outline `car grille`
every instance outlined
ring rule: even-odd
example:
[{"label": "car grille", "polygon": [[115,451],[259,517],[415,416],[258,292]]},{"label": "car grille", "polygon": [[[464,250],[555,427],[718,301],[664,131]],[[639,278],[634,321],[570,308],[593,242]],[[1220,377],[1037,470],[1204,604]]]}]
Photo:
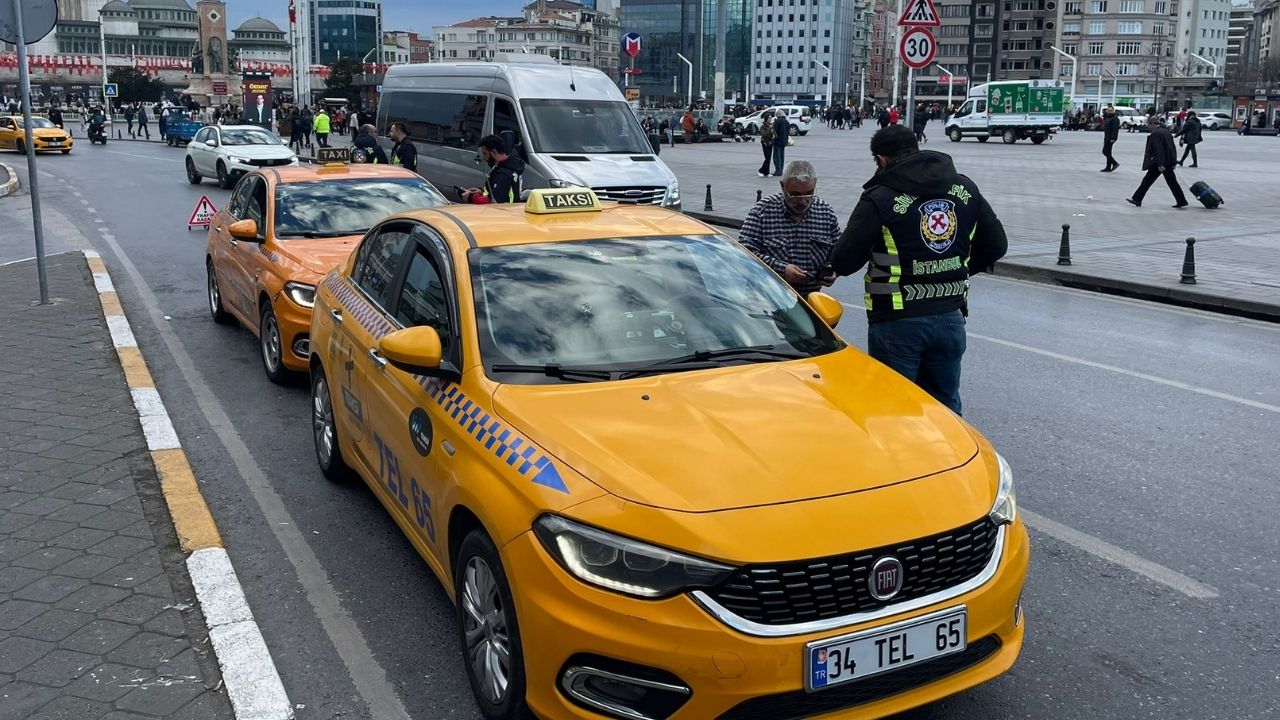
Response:
[{"label": "car grille", "polygon": [[965,651],[931,660],[812,693],[801,690],[759,697],[744,701],[720,716],[718,720],[797,720],[877,701],[936,681],[974,666],[995,654],[1002,645],[996,636],[987,636],[969,645]]},{"label": "car grille", "polygon": [[263,167],[284,166],[292,163],[292,159],[288,158],[277,158],[275,159],[249,159],[248,164],[252,166]]},{"label": "car grille", "polygon": [[601,200],[609,200],[626,203],[641,204],[661,204],[665,196],[666,189],[662,187],[596,187],[592,189]]},{"label": "car grille", "polygon": [[[979,521],[953,530],[901,544],[819,559],[775,564],[742,566],[725,582],[705,592],[708,596],[731,612],[752,622],[768,625],[784,625],[821,620],[870,611],[929,595],[972,579],[986,566],[994,550],[999,528],[986,517]],[[873,562],[887,555],[897,557],[903,564],[903,586],[897,595],[886,601],[877,600],[871,594],[868,582]]]}]

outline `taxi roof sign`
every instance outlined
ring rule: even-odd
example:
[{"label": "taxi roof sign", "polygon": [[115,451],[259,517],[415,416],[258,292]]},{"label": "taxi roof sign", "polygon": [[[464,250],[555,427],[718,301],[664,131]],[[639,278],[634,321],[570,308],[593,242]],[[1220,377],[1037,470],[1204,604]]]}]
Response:
[{"label": "taxi roof sign", "polygon": [[598,198],[592,190],[585,188],[564,188],[562,189],[538,189],[532,190],[526,203],[525,212],[532,214],[543,214],[597,212],[601,211],[602,207]]},{"label": "taxi roof sign", "polygon": [[316,162],[324,164],[345,164],[351,162],[351,155],[349,149],[344,147],[328,147],[324,148],[318,148],[316,152]]}]

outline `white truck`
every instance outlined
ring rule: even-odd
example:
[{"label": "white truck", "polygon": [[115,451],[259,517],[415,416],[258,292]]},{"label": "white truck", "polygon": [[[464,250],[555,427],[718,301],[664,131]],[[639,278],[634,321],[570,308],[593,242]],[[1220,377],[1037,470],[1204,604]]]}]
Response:
[{"label": "white truck", "polygon": [[972,87],[966,101],[946,122],[945,131],[951,141],[958,142],[965,136],[972,136],[983,142],[994,136],[1001,137],[1007,145],[1027,137],[1035,144],[1043,143],[1062,123],[1064,115],[1064,89],[1061,80],[1025,80],[992,82]]}]

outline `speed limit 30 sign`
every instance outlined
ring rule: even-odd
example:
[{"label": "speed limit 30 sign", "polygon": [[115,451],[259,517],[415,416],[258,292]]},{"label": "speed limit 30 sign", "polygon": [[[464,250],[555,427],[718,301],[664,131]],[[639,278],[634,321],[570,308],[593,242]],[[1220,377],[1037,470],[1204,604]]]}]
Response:
[{"label": "speed limit 30 sign", "polygon": [[899,53],[903,63],[912,69],[923,69],[933,62],[937,48],[935,38],[928,29],[923,27],[911,27],[902,35],[899,45]]}]

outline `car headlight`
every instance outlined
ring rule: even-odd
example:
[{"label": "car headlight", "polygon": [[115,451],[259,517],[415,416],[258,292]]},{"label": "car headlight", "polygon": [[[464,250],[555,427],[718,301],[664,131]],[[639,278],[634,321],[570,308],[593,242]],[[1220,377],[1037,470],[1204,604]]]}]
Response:
[{"label": "car headlight", "polygon": [[583,582],[626,595],[648,599],[666,598],[695,588],[714,586],[724,580],[735,568],[651,545],[603,531],[553,515],[542,515],[534,524],[534,532],[547,550],[561,566]]},{"label": "car headlight", "polygon": [[235,156],[229,156],[228,160],[234,163],[249,164],[250,160],[247,158]]},{"label": "car headlight", "polygon": [[998,525],[1010,524],[1016,519],[1017,511],[1017,504],[1012,472],[1010,467],[1002,455],[997,453],[999,472],[999,481],[996,499],[989,513],[989,518]]},{"label": "car headlight", "polygon": [[296,304],[305,308],[311,308],[314,306],[315,294],[315,286],[298,282],[289,282],[284,287],[284,291],[289,298]]},{"label": "car headlight", "polygon": [[548,183],[551,188],[561,188],[574,187],[573,183],[556,178],[548,178]]}]

